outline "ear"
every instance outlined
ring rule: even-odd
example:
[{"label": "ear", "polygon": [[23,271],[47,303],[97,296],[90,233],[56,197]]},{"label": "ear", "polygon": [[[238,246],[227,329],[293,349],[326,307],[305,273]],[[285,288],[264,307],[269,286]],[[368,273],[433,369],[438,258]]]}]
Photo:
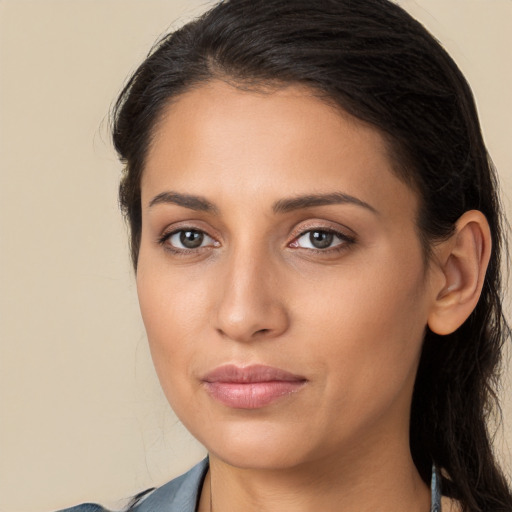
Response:
[{"label": "ear", "polygon": [[475,308],[480,296],[491,252],[491,238],[489,226],[486,218],[480,211],[472,210],[463,214],[457,221],[454,234],[436,248],[437,258],[436,264],[442,275],[434,292],[436,296],[428,317],[428,326],[434,332],[441,335],[450,334],[460,327]]}]

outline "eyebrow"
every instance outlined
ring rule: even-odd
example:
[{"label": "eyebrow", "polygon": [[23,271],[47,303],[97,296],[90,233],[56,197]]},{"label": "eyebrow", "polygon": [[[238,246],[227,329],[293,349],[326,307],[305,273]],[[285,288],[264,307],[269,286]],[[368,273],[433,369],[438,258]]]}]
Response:
[{"label": "eyebrow", "polygon": [[285,213],[300,209],[326,205],[343,204],[351,204],[365,208],[373,213],[378,214],[377,210],[367,203],[353,196],[340,192],[334,192],[334,193],[307,195],[294,197],[287,199],[282,199],[273,204],[273,211],[276,213]]},{"label": "eyebrow", "polygon": [[203,197],[170,191],[166,192],[163,192],[154,197],[149,203],[148,207],[150,208],[155,205],[160,204],[173,204],[193,210],[214,213],[218,213],[218,208],[212,203]]},{"label": "eyebrow", "polygon": [[[296,210],[320,206],[340,204],[351,204],[365,208],[373,213],[378,214],[377,210],[367,203],[353,196],[340,192],[306,195],[283,199],[279,200],[273,204],[272,208],[275,214],[287,213]],[[167,191],[159,194],[150,201],[148,207],[150,208],[158,204],[173,204],[193,210],[217,214],[219,213],[219,209],[212,203],[203,197],[194,195],[180,193],[172,191]]]}]

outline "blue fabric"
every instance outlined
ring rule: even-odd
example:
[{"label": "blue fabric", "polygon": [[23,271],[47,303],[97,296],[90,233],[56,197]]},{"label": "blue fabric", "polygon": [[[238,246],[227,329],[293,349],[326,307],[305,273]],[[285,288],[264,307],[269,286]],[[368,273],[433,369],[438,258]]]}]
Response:
[{"label": "blue fabric", "polygon": [[183,475],[158,488],[133,509],[133,512],[195,512],[197,507],[200,493],[208,468],[208,459],[206,458]]},{"label": "blue fabric", "polygon": [[86,504],[79,505],[75,507],[67,508],[60,511],[58,512],[109,512],[104,508],[98,505],[90,503],[86,503]]},{"label": "blue fabric", "polygon": [[441,498],[442,492],[440,483],[441,483],[440,476],[437,469],[434,464],[432,468],[431,491],[431,508],[430,512],[441,512]]},{"label": "blue fabric", "polygon": [[[142,501],[129,510],[132,512],[195,512],[197,507],[200,491],[202,487],[204,478],[208,469],[208,458],[206,458],[186,473],[162,486],[145,496]],[[58,511],[61,512],[109,512],[108,510],[98,505],[88,503]]]},{"label": "blue fabric", "polygon": [[[133,508],[130,509],[131,512],[195,512],[197,508],[200,493],[206,473],[208,469],[208,459],[206,458],[183,475],[171,481],[152,492]],[[441,500],[440,477],[434,466],[432,471],[431,494],[431,512],[441,512]],[[83,504],[76,507],[68,508],[59,512],[109,512],[108,510],[98,505],[90,504]]]}]

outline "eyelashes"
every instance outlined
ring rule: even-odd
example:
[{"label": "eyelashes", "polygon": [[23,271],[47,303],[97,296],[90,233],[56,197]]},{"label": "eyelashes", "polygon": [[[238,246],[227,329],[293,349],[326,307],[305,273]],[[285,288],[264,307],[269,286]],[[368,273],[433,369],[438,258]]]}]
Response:
[{"label": "eyelashes", "polygon": [[355,242],[355,238],[331,229],[321,228],[306,230],[299,236],[294,239],[289,245],[289,247],[306,249],[324,252],[349,245]]},{"label": "eyelashes", "polygon": [[203,230],[191,227],[189,228],[185,227],[168,232],[164,232],[157,242],[167,251],[175,255],[184,256],[202,253],[206,249],[214,247],[220,247],[220,243],[210,236]]},{"label": "eyelashes", "polygon": [[[318,227],[304,227],[295,235],[291,241],[287,243],[287,247],[295,250],[299,250],[303,249],[309,253],[325,254],[325,255],[343,251],[356,242],[356,237],[331,228]],[[165,232],[158,238],[157,242],[171,253],[184,256],[189,255],[199,254],[205,251],[221,246],[220,242],[201,229],[194,227],[181,227],[181,228]]]},{"label": "eyelashes", "polygon": [[[220,244],[202,230],[192,229],[182,229],[171,233],[165,236],[161,243],[166,242],[175,248],[183,250],[192,250],[200,248],[204,246],[219,246]],[[181,244],[181,248],[177,246]]]}]

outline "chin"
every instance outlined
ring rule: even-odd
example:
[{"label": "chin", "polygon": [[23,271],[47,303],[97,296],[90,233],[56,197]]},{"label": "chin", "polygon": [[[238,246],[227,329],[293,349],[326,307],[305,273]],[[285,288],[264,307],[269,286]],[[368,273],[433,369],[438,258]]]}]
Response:
[{"label": "chin", "polygon": [[261,444],[252,443],[252,445],[244,444],[243,445],[237,444],[229,446],[212,447],[208,452],[229,465],[240,469],[255,470],[283,470],[292,468],[300,465],[304,460],[300,455],[292,449],[288,451],[281,446],[280,449],[273,449],[275,446],[261,446]]},{"label": "chin", "polygon": [[298,466],[308,458],[308,444],[304,439],[312,439],[307,434],[283,425],[269,425],[266,421],[256,425],[246,421],[219,428],[218,423],[215,429],[211,429],[207,432],[191,432],[206,447],[208,452],[229,465],[243,469],[279,470]]}]

